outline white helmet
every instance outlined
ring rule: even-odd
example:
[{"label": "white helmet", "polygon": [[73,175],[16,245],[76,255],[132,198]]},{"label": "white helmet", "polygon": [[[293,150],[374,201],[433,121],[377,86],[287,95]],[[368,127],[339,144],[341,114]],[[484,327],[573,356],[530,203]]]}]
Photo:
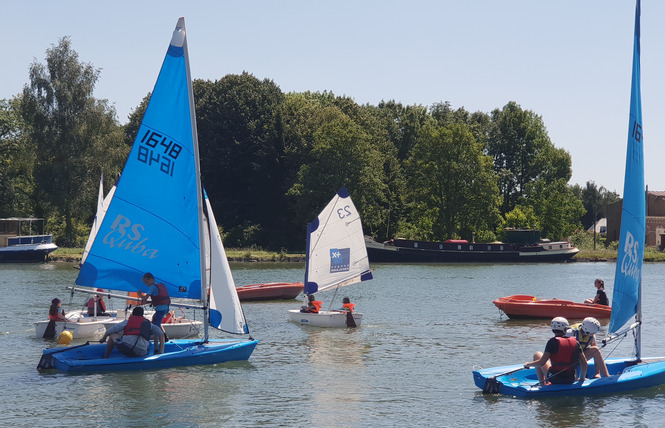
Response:
[{"label": "white helmet", "polygon": [[592,335],[600,331],[601,327],[601,326],[598,320],[592,317],[588,317],[583,320],[581,328],[583,332],[587,335]]},{"label": "white helmet", "polygon": [[569,327],[569,323],[567,319],[563,317],[556,317],[552,320],[551,325],[551,329],[554,331],[560,331],[565,332]]}]

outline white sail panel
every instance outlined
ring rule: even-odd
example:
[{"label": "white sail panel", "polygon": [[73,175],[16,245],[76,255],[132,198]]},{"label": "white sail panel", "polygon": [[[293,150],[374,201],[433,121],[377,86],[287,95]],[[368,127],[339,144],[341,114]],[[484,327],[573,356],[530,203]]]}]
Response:
[{"label": "white sail panel", "polygon": [[316,220],[308,225],[307,258],[305,281],[305,293],[310,294],[337,286],[343,286],[371,279],[371,275],[360,216],[347,190],[344,186],[318,216]]}]

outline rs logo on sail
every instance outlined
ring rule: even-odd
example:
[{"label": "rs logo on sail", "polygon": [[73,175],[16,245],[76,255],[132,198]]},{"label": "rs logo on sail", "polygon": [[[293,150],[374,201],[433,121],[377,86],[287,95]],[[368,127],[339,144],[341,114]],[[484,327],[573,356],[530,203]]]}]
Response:
[{"label": "rs logo on sail", "polygon": [[118,215],[112,224],[111,229],[103,239],[103,243],[109,245],[110,248],[117,248],[129,251],[135,254],[139,253],[144,257],[148,257],[152,259],[158,256],[158,250],[149,248],[144,244],[148,238],[141,239],[141,233],[146,228],[140,224],[132,224],[130,219],[122,215]]},{"label": "rs logo on sail", "polygon": [[624,256],[621,265],[621,272],[625,275],[633,278],[634,280],[639,281],[640,269],[638,265],[638,251],[640,247],[639,243],[629,231],[627,230],[624,247]]}]

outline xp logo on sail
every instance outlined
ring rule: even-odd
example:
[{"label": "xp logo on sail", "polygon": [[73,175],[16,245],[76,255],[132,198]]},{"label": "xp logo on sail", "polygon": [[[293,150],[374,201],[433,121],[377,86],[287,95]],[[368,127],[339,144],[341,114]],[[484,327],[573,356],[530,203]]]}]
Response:
[{"label": "xp logo on sail", "polygon": [[350,263],[350,248],[344,248],[340,249],[334,248],[330,250],[330,273],[340,272],[344,272],[349,271]]},{"label": "xp logo on sail", "polygon": [[145,230],[144,226],[140,224],[133,224],[129,218],[119,214],[115,219],[111,225],[111,230],[104,236],[103,243],[111,248],[115,248],[143,256],[152,259],[158,256],[158,249],[147,248],[146,244],[147,238],[142,238],[141,232]]}]

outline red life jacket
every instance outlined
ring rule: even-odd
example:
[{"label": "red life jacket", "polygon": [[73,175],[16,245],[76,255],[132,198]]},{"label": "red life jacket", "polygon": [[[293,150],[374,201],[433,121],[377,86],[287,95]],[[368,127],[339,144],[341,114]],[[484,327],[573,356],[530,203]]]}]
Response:
[{"label": "red life jacket", "polygon": [[59,316],[57,313],[54,315],[50,313],[49,314],[49,320],[57,320],[55,321],[59,320],[60,317]]},{"label": "red life jacket", "polygon": [[573,355],[578,343],[574,337],[556,337],[559,344],[559,349],[557,353],[550,356],[550,360],[553,366],[548,370],[552,373],[556,373],[562,371],[571,371],[575,370],[575,367],[573,359]]},{"label": "red life jacket", "polygon": [[354,310],[355,304],[351,303],[344,303],[343,305],[343,309],[347,309],[349,312],[353,312]]},{"label": "red life jacket", "polygon": [[309,302],[315,307],[309,309],[309,312],[316,313],[317,313],[321,310],[322,304],[322,302],[320,301],[314,301],[316,300]]},{"label": "red life jacket", "polygon": [[163,283],[158,283],[154,285],[158,288],[158,295],[156,296],[152,295],[151,300],[153,306],[164,305],[169,305],[171,301],[166,287]]},{"label": "red life jacket", "polygon": [[[86,305],[88,309],[88,315],[94,315],[94,311],[95,299],[91,298],[87,301]],[[104,302],[101,297],[98,301],[99,302],[97,308],[97,314],[103,313],[106,311],[106,307]]]},{"label": "red life jacket", "polygon": [[123,335],[140,335],[149,341],[150,337],[150,321],[142,316],[131,315],[123,331]]}]

